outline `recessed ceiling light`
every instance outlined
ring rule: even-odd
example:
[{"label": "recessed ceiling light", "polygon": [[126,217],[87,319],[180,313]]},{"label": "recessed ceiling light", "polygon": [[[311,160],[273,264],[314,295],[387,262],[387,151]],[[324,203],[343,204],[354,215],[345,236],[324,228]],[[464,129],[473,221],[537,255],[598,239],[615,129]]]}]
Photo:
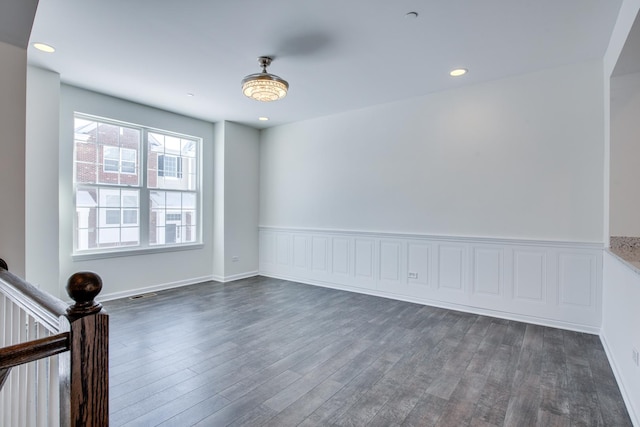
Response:
[{"label": "recessed ceiling light", "polygon": [[54,47],[44,43],[33,43],[33,47],[43,52],[50,53],[56,52]]},{"label": "recessed ceiling light", "polygon": [[195,96],[194,93],[187,93],[186,95],[189,97],[194,97]]},{"label": "recessed ceiling light", "polygon": [[454,77],[458,77],[464,75],[468,72],[468,70],[463,68],[458,68],[456,69],[452,69],[454,70],[450,71],[450,76]]},{"label": "recessed ceiling light", "polygon": [[261,121],[267,121],[270,119],[267,117],[259,117],[258,120]]}]

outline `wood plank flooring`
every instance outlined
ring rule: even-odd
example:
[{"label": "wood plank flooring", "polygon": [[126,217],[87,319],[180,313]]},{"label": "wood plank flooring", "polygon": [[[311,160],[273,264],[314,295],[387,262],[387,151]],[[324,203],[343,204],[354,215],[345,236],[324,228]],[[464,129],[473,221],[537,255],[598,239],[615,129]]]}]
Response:
[{"label": "wood plank flooring", "polygon": [[267,278],[257,277],[225,284],[212,282],[161,292],[149,298],[117,300],[103,303],[110,315],[110,426],[456,426],[490,427],[495,426],[632,426],[598,336],[561,330]]}]

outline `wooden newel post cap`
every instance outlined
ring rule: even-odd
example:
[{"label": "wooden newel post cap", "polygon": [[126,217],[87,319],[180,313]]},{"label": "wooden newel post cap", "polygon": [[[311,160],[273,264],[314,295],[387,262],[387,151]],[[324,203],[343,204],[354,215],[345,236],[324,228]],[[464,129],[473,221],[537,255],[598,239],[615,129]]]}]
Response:
[{"label": "wooden newel post cap", "polygon": [[81,317],[98,312],[102,309],[102,305],[96,302],[94,298],[99,294],[102,289],[102,280],[98,274],[91,272],[79,272],[74,274],[68,279],[66,289],[68,296],[76,302],[67,309],[67,314],[73,317]]}]

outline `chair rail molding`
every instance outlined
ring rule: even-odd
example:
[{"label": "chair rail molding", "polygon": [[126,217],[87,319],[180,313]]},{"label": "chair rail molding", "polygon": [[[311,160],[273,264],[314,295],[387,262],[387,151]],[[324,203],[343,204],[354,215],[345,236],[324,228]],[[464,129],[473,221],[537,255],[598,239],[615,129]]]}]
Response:
[{"label": "chair rail molding", "polygon": [[602,263],[603,243],[449,236],[383,232],[276,227],[260,226],[259,231],[259,271],[261,275],[291,280],[303,283],[362,293],[491,316],[584,332],[600,333],[602,311]]}]

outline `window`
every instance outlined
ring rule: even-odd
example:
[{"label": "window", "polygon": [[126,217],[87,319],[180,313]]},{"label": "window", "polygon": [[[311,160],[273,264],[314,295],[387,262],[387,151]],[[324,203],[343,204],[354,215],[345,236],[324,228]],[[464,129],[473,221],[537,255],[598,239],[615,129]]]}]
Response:
[{"label": "window", "polygon": [[74,254],[97,253],[139,249],[147,249],[200,243],[200,187],[199,156],[201,139],[85,115],[77,113],[74,118],[74,181],[75,193]]}]

